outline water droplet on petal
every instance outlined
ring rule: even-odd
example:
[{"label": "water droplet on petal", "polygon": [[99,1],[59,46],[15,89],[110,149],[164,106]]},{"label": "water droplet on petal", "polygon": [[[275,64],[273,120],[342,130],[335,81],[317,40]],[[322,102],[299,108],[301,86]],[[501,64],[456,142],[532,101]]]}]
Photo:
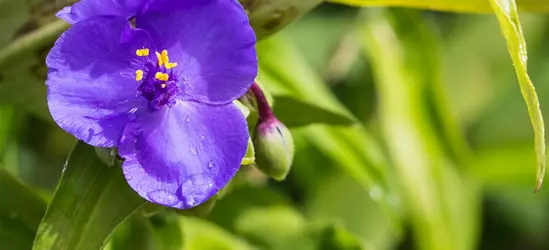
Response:
[{"label": "water droplet on petal", "polygon": [[195,146],[190,146],[189,151],[190,149],[191,154],[196,155],[197,154],[197,150]]},{"label": "water droplet on petal", "polygon": [[204,140],[205,138],[204,134],[203,136],[202,134],[200,137],[201,140]]},{"label": "water droplet on petal", "polygon": [[186,118],[186,122],[190,122],[191,118],[192,117],[188,116]]},{"label": "water droplet on petal", "polygon": [[173,194],[172,194],[165,190],[157,190],[147,193],[147,195],[151,201],[155,203],[167,206],[172,206],[178,203],[178,201],[177,197]]},{"label": "water droplet on petal", "polygon": [[193,207],[199,204],[204,202],[214,194],[218,190],[214,190],[215,184],[213,179],[210,175],[206,174],[198,174],[189,177],[184,180],[181,185],[181,194],[184,200],[184,204],[186,208]]},{"label": "water droplet on petal", "polygon": [[138,109],[136,108],[132,108],[128,113],[128,119],[132,121],[136,119],[136,117],[135,113],[136,113]]},{"label": "water droplet on petal", "polygon": [[144,186],[144,184],[143,183],[139,183],[136,188],[136,191],[140,191]]},{"label": "water droplet on petal", "polygon": [[210,168],[210,169],[214,167],[215,166],[215,162],[214,161],[210,161],[208,164],[208,168]]}]

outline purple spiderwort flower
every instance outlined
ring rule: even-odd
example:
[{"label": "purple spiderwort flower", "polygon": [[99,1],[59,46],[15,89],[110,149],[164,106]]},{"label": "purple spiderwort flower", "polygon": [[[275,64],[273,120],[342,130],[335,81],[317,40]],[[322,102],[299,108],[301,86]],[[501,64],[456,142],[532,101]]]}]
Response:
[{"label": "purple spiderwort flower", "polygon": [[[237,171],[245,154],[249,136],[246,121],[241,112],[232,102],[247,91],[257,74],[256,39],[245,12],[236,0],[83,0],[59,12],[57,16],[74,25],[58,39],[46,60],[49,69],[47,82],[48,90],[48,106],[54,119],[60,127],[86,143],[99,147],[118,147],[120,156],[125,159],[122,168],[128,183],[140,196],[154,203],[181,209],[191,208],[204,202],[227,184]],[[135,17],[135,28],[128,22]]]}]

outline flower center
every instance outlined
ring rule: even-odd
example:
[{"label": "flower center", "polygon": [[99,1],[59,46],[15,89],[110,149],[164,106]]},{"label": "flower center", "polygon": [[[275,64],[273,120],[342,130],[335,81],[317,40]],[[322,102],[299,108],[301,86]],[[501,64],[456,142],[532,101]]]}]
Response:
[{"label": "flower center", "polygon": [[149,54],[149,49],[144,48],[136,50],[136,55],[139,57],[144,57],[148,59],[142,65],[143,69],[136,70],[135,75],[135,80],[140,84],[138,88],[139,93],[149,102],[149,109],[155,111],[161,109],[164,105],[172,106],[175,102],[175,98],[180,91],[178,84],[178,75],[171,69],[177,66],[177,63],[169,62],[168,51],[164,50],[160,52],[155,52],[157,61],[156,62],[150,59]]}]

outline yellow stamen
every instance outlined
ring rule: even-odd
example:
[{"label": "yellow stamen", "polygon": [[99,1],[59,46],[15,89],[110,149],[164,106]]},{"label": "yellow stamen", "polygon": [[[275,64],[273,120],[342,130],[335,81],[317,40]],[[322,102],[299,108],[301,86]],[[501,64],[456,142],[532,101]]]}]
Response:
[{"label": "yellow stamen", "polygon": [[158,72],[155,74],[155,78],[162,81],[167,81],[169,79],[169,75],[165,73],[159,72]]},{"label": "yellow stamen", "polygon": [[139,56],[148,56],[149,54],[149,49],[145,49],[147,48],[143,49],[139,49],[136,51],[136,55]]},{"label": "yellow stamen", "polygon": [[171,63],[169,62],[165,64],[166,69],[170,69],[173,68],[177,66],[177,63]]},{"label": "yellow stamen", "polygon": [[168,52],[167,50],[163,50],[161,53],[162,61],[163,59],[164,64],[167,64],[169,61]]},{"label": "yellow stamen", "polygon": [[163,65],[163,61],[162,56],[159,52],[155,52],[156,56],[157,56],[158,64],[160,67]]},{"label": "yellow stamen", "polygon": [[134,73],[136,74],[136,78],[135,76],[136,81],[140,81],[144,78],[143,77],[144,72],[142,70],[138,70]]},{"label": "yellow stamen", "polygon": [[160,52],[155,52],[155,53],[157,57],[159,67],[165,66],[166,69],[170,69],[173,68],[177,66],[177,63],[170,63],[169,60],[168,52],[167,50],[163,50]]}]

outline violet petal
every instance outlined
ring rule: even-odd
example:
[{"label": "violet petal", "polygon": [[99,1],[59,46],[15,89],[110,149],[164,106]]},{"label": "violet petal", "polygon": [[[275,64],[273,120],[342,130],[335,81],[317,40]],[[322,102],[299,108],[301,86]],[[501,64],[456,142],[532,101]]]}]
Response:
[{"label": "violet petal", "polygon": [[235,0],[199,0],[191,1],[169,0],[156,0],[150,2],[136,17],[136,26],[147,30],[160,48],[169,50],[170,60],[179,64],[175,69],[180,74],[185,92],[182,98],[186,100],[193,100],[209,104],[224,104],[229,103],[244,94],[251,85],[257,74],[257,59],[255,47],[256,39],[245,12],[239,3]]},{"label": "violet petal", "polygon": [[191,208],[204,202],[226,185],[239,169],[241,161],[245,154],[249,136],[245,119],[238,107],[232,103],[221,106],[211,106],[194,102],[178,101],[173,107],[164,109],[139,117],[136,121],[128,123],[125,129],[120,143],[119,152],[120,156],[124,158],[123,171],[130,186],[142,197],[154,203],[181,209]]},{"label": "violet petal", "polygon": [[87,18],[105,15],[118,16],[128,19],[131,17],[135,16],[138,11],[147,1],[145,0],[100,0],[102,1],[94,0],[80,0],[72,5],[64,8],[56,14],[57,17],[62,19],[71,24],[87,19]]},{"label": "violet petal", "polygon": [[133,29],[123,17],[91,17],[74,25],[59,38],[47,57],[46,63],[49,68],[47,83],[48,87],[48,105],[53,118],[59,126],[79,139],[93,146],[106,147],[112,147],[117,145],[125,124],[131,115],[127,114],[146,106],[146,99],[136,95],[138,86],[134,78],[135,66],[131,63],[135,55],[135,50],[143,46],[151,46],[150,38],[145,31]]}]

